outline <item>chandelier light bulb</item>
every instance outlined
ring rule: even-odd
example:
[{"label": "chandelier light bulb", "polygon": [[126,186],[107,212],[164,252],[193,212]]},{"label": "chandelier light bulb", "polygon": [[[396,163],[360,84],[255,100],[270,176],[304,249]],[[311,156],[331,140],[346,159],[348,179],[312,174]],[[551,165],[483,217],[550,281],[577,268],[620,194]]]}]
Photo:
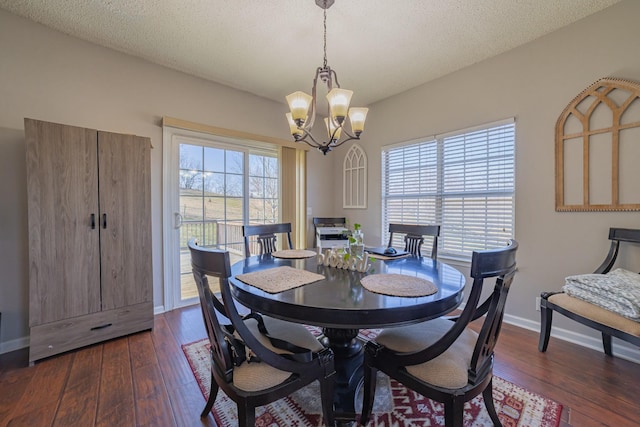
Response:
[{"label": "chandelier light bulb", "polygon": [[335,124],[334,121],[329,119],[330,118],[326,118],[324,119],[326,130],[327,128],[328,137],[330,141],[338,141],[341,136],[342,127],[338,125]]},{"label": "chandelier light bulb", "polygon": [[368,108],[349,108],[349,118],[351,125],[351,129],[356,135],[360,135],[363,131],[366,118],[368,112]]},{"label": "chandelier light bulb", "polygon": [[309,108],[313,100],[312,96],[309,95],[301,91],[296,91],[286,97],[290,110],[293,120],[299,125],[305,123],[307,119],[308,113]]},{"label": "chandelier light bulb", "polygon": [[353,91],[339,88],[334,88],[328,93],[326,97],[329,103],[331,115],[337,122],[341,124],[346,116],[348,111]]},{"label": "chandelier light bulb", "polygon": [[290,132],[296,141],[300,139],[304,133],[302,129],[299,128],[293,119],[292,114],[293,113],[286,113],[286,117],[290,128]]}]

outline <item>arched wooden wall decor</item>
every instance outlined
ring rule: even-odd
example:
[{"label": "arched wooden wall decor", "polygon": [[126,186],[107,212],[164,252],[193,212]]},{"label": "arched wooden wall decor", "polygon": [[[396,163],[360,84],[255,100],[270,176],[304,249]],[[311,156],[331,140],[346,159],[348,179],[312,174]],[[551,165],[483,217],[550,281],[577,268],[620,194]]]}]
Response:
[{"label": "arched wooden wall decor", "polygon": [[604,78],[597,81],[574,98],[561,114],[556,124],[555,154],[556,158],[556,211],[640,211],[640,84],[634,82],[613,78]]},{"label": "arched wooden wall decor", "polygon": [[367,208],[367,156],[361,146],[356,143],[352,145],[345,156],[343,164],[343,208]]}]

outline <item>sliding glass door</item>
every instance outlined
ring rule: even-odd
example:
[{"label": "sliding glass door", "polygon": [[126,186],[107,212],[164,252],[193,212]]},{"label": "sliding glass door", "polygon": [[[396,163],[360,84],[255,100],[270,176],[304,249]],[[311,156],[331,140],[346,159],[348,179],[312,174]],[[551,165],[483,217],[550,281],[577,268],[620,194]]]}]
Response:
[{"label": "sliding glass door", "polygon": [[214,139],[207,135],[196,137],[174,134],[172,139],[173,171],[169,174],[176,180],[171,183],[173,190],[171,211],[173,215],[171,238],[174,256],[169,276],[171,285],[167,287],[173,296],[170,300],[165,297],[165,304],[171,308],[191,304],[197,301],[197,290],[193,280],[187,243],[192,238],[196,238],[201,246],[229,251],[232,264],[244,257],[242,226],[246,224],[276,223],[279,217],[279,166],[277,151]]}]

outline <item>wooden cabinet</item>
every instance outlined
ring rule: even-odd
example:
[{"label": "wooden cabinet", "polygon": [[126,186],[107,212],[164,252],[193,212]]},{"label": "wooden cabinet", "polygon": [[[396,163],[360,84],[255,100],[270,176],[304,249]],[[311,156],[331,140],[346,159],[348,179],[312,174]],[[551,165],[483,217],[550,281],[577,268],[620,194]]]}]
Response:
[{"label": "wooden cabinet", "polygon": [[30,362],[104,340],[152,328],[153,324],[150,207],[150,138],[112,133],[29,119],[25,119],[28,199]]}]

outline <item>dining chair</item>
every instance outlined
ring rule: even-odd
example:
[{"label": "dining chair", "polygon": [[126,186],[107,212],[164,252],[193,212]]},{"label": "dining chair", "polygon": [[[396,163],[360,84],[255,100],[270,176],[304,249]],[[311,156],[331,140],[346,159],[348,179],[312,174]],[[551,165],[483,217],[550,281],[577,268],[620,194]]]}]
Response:
[{"label": "dining chair", "polygon": [[277,234],[283,234],[286,238],[288,245],[288,250],[293,248],[291,237],[291,223],[279,223],[277,224],[244,225],[242,229],[243,233],[245,250],[245,255],[247,258],[251,256],[250,243],[250,236],[257,236],[257,242],[260,248],[260,252],[259,255],[268,254],[277,250],[276,241],[277,243]]},{"label": "dining chair", "polygon": [[[201,418],[207,417],[213,407],[219,388],[237,404],[239,426],[253,427],[255,423],[255,408],[278,400],[315,381],[319,381],[324,421],[328,425],[333,425],[334,356],[331,350],[323,347],[319,342],[304,326],[252,313],[244,317],[238,312],[232,296],[229,281],[231,272],[229,252],[201,247],[194,238],[187,242],[190,250],[193,273],[198,290],[201,309],[210,345],[211,371],[211,390],[205,407],[201,414]],[[212,292],[209,286],[208,276],[219,280],[222,300]]]},{"label": "dining chair", "polygon": [[314,217],[313,220],[314,229],[314,233],[313,248],[317,248],[317,227],[346,227],[346,217]]},{"label": "dining chair", "polygon": [[424,236],[429,236],[433,237],[432,247],[430,256],[433,260],[437,258],[438,244],[438,240],[440,233],[440,225],[425,225],[403,224],[390,223],[388,231],[390,232],[389,241],[387,247],[391,247],[394,239],[394,234],[404,234],[404,238],[405,246],[404,250],[417,256],[421,256],[421,248],[424,242]]},{"label": "dining chair", "polygon": [[[376,388],[376,374],[380,371],[421,395],[444,404],[446,427],[463,427],[464,403],[482,393],[487,410],[495,426],[501,426],[493,401],[492,390],[494,351],[501,327],[507,295],[516,270],[516,254],[518,243],[512,239],[506,247],[490,250],[473,252],[470,276],[474,279],[465,307],[457,317],[444,317],[403,327],[385,329],[375,339],[365,344],[364,367],[364,390],[362,414],[359,422],[365,426],[371,415]],[[496,278],[492,293],[480,304],[482,292],[491,278]],[[469,323],[484,316],[479,333],[468,327]]]}]

